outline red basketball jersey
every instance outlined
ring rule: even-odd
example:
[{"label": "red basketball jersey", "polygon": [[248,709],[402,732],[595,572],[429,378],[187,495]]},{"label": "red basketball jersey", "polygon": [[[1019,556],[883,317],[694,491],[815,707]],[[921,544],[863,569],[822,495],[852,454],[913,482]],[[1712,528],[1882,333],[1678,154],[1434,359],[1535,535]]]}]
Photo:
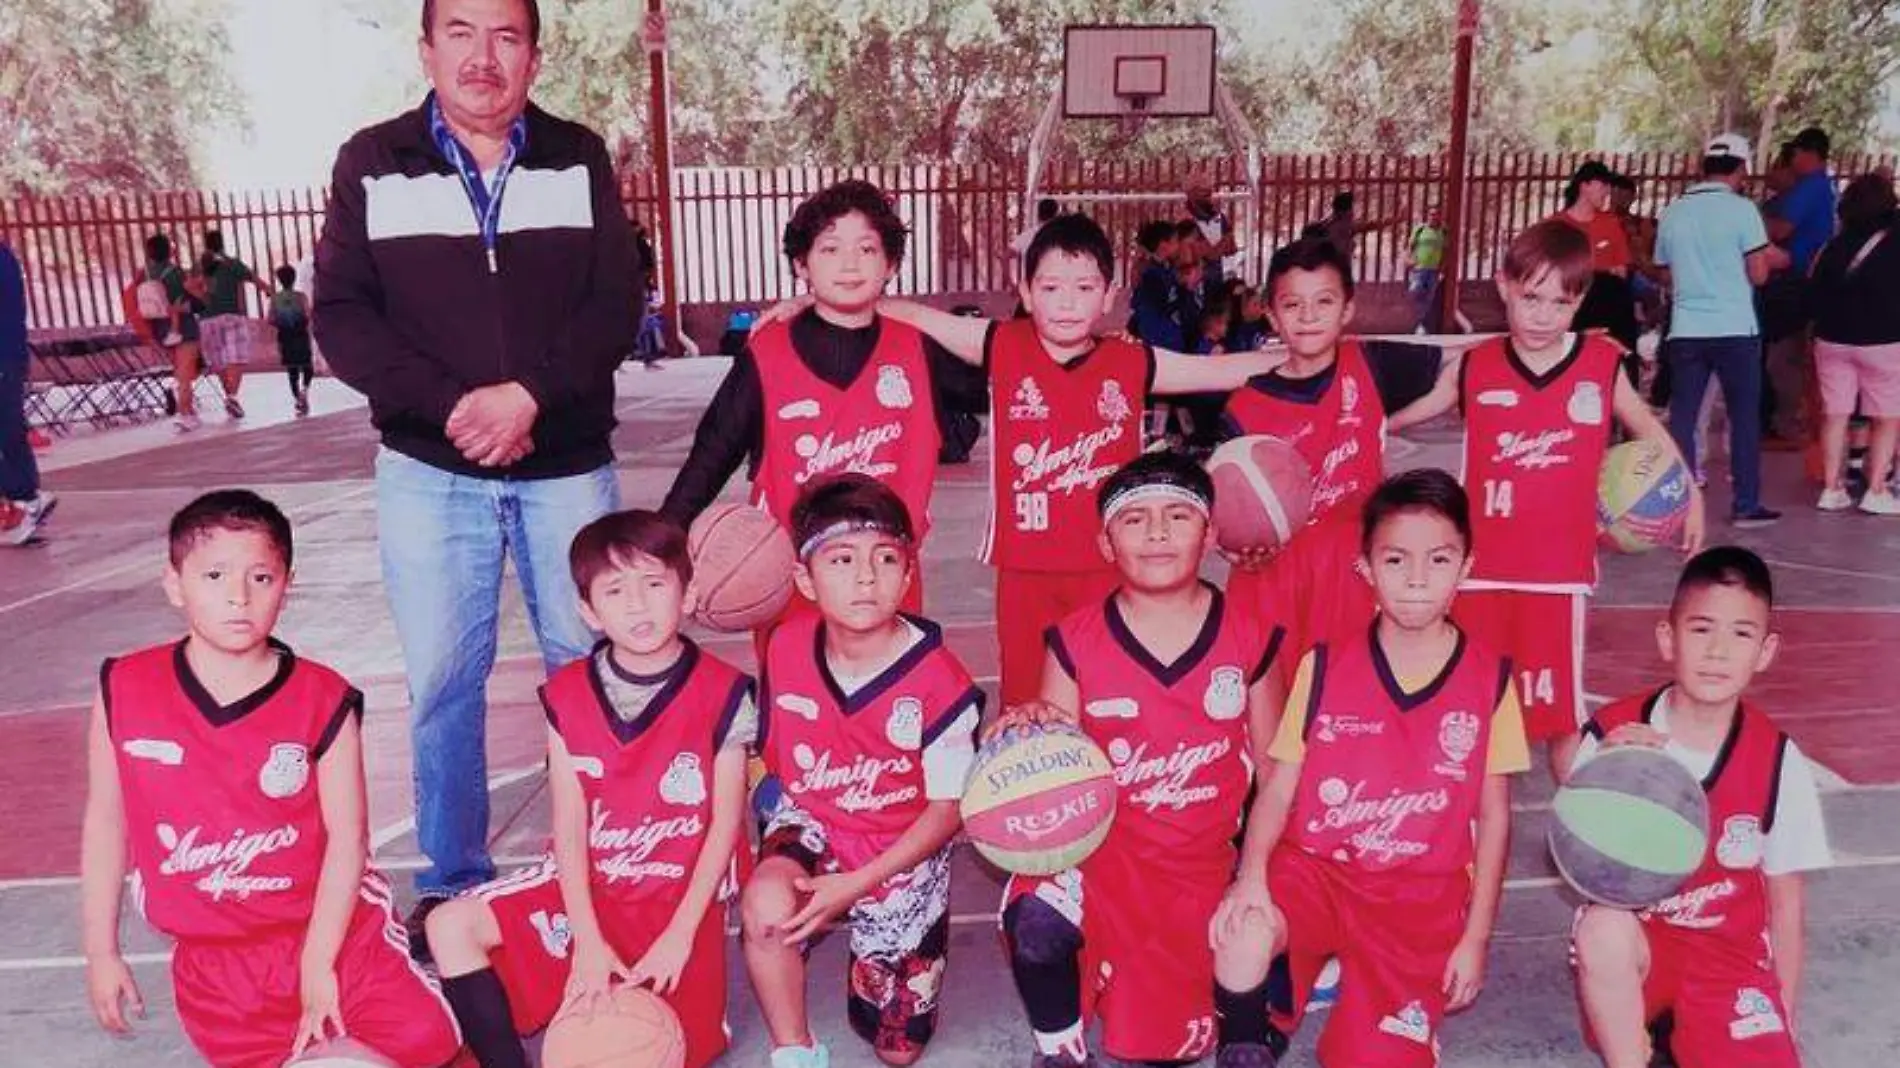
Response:
[{"label": "red basketball jersey", "polygon": [[540,692],[550,723],[568,750],[589,809],[587,830],[591,888],[597,906],[630,910],[683,895],[711,823],[714,761],[752,685],[746,676],[687,641],[682,658],[634,721],[622,720],[612,709],[596,654],[571,663],[552,676]]},{"label": "red basketball jersey", "polygon": [[1229,397],[1226,411],[1243,435],[1270,435],[1291,443],[1311,467],[1315,478],[1311,522],[1323,522],[1335,513],[1356,520],[1361,505],[1382,480],[1385,417],[1380,396],[1366,360],[1357,342],[1349,339],[1339,342],[1332,382],[1315,402],[1305,403],[1269,392],[1272,376],[1259,376]]},{"label": "red basketball jersey", "polygon": [[1573,592],[1588,591],[1596,582],[1596,505],[1599,470],[1610,441],[1614,391],[1622,347],[1600,335],[1578,334],[1569,354],[1545,374],[1535,375],[1524,366],[1506,337],[1488,340],[1468,352],[1462,364],[1460,398],[1467,431],[1463,480],[1473,500],[1473,583]]},{"label": "red basketball jersey", "polygon": [[940,440],[922,337],[912,326],[880,317],[878,339],[868,362],[851,384],[841,390],[814,374],[794,350],[787,323],[773,323],[750,340],[764,401],[761,460],[754,484],[760,504],[789,530],[791,508],[806,484],[818,477],[847,470],[879,478],[905,501],[920,539],[929,526],[928,506],[938,464]]},{"label": "red basketball jersey", "polygon": [[1462,636],[1438,677],[1416,693],[1404,693],[1376,637],[1376,621],[1363,637],[1316,646],[1305,723],[1306,754],[1283,841],[1303,852],[1368,871],[1456,872],[1474,859],[1474,828],[1485,775],[1492,718],[1510,680],[1510,665]]},{"label": "red basketball jersey", "polygon": [[[1680,891],[1640,915],[1645,922],[1663,923],[1681,933],[1701,933],[1737,948],[1752,959],[1757,956],[1768,921],[1767,883],[1761,867],[1767,838],[1775,818],[1781,769],[1789,741],[1767,716],[1745,703],[1739,709],[1713,769],[1703,783],[1709,806],[1709,840],[1700,865]],[[1600,740],[1626,723],[1649,723],[1665,689],[1625,699],[1600,709],[1584,728]]]},{"label": "red basketball jersey", "polygon": [[1049,649],[1080,689],[1080,726],[1110,757],[1119,790],[1114,824],[1104,848],[1108,853],[1131,853],[1149,864],[1212,878],[1232,875],[1233,843],[1253,768],[1248,733],[1248,690],[1271,666],[1284,637],[1279,628],[1266,629],[1244,608],[1214,590],[1211,607],[1191,647],[1171,664],[1162,665],[1129,629],[1115,595],[1072,615],[1048,633]]},{"label": "red basketball jersey", "polygon": [[154,929],[180,940],[238,940],[305,926],[310,919],[326,840],[314,770],[347,718],[361,714],[362,696],[332,670],[295,656],[288,647],[272,641],[280,657],[279,670],[262,689],[232,705],[220,706],[191,671],[182,640],[106,661],[100,673],[106,717],[122,789],[129,853],[134,869],[134,899]]},{"label": "red basketball jersey", "polygon": [[1141,419],[1154,374],[1154,353],[1144,345],[1113,339],[1101,339],[1093,349],[1065,364],[1048,355],[1031,319],[1001,322],[990,333],[986,354],[992,397],[991,508],[980,559],[1004,568],[1061,572],[1099,570],[1105,565],[1091,543],[1099,526],[1095,504],[1097,486],[1119,467],[1138,457],[1141,447]]},{"label": "red basketball jersey", "polygon": [[911,826],[927,806],[922,752],[974,702],[980,709],[982,694],[960,662],[944,645],[941,627],[927,619],[905,616],[924,636],[889,667],[847,697],[831,671],[824,650],[824,620],[815,614],[797,616],[776,627],[768,640],[760,715],[760,754],[792,802],[818,819],[835,838],[854,838],[878,852]]}]

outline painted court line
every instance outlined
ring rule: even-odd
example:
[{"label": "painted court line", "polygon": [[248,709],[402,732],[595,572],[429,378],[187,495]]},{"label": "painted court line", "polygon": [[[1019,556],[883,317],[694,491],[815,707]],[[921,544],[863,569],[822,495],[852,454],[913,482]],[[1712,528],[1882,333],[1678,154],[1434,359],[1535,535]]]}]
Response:
[{"label": "painted court line", "polygon": [[[413,814],[373,832],[370,843],[372,853],[415,829],[415,818]],[[488,782],[488,791],[491,793],[540,773],[543,769],[540,764],[528,767],[492,774]]]}]

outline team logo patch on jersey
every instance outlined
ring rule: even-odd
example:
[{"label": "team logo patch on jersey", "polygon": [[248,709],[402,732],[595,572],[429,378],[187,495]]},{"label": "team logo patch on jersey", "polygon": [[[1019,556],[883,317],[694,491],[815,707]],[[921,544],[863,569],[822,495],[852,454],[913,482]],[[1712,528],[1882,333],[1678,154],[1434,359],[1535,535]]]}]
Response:
[{"label": "team logo patch on jersey", "polygon": [[551,915],[545,911],[536,911],[530,917],[530,922],[540,939],[543,949],[551,957],[564,960],[568,957],[572,936],[569,920],[565,913],[555,913]]},{"label": "team logo patch on jersey", "polygon": [[1322,714],[1314,720],[1314,736],[1323,742],[1332,743],[1340,739],[1383,735],[1386,723],[1375,720],[1363,720],[1353,716]]},{"label": "team logo patch on jersey", "polygon": [[1519,404],[1520,400],[1519,394],[1514,390],[1506,389],[1496,389],[1480,392],[1476,399],[1479,406],[1487,407],[1514,408]]},{"label": "team logo patch on jersey", "polygon": [[1139,711],[1139,703],[1132,698],[1120,697],[1102,699],[1088,702],[1085,706],[1086,713],[1093,718],[1104,719],[1136,719]]},{"label": "team logo patch on jersey", "polygon": [[1477,715],[1467,711],[1453,711],[1442,717],[1437,739],[1446,760],[1433,768],[1437,773],[1462,781],[1466,776],[1466,764],[1476,747],[1481,724]]},{"label": "team logo patch on jersey", "polygon": [[900,409],[909,409],[914,403],[911,385],[903,368],[896,366],[886,366],[880,369],[875,390],[878,402],[885,408]]},{"label": "team logo patch on jersey", "polygon": [[1030,376],[1024,376],[1013,395],[1008,412],[1010,419],[1028,421],[1049,419],[1050,412],[1043,394],[1034,378]]},{"label": "team logo patch on jersey", "polygon": [[699,757],[692,753],[680,753],[674,758],[659,784],[659,794],[664,801],[678,806],[698,806],[705,801],[707,794],[706,784]]},{"label": "team logo patch on jersey", "polygon": [[1379,1023],[1379,1032],[1403,1038],[1422,1045],[1431,1043],[1431,1022],[1419,1001],[1413,1000],[1395,1014],[1385,1016]]},{"label": "team logo patch on jersey", "polygon": [[603,761],[596,757],[579,755],[570,755],[570,761],[577,775],[585,776],[598,781],[603,780],[605,776],[605,770]]},{"label": "team logo patch on jersey", "polygon": [[1347,374],[1340,377],[1341,397],[1339,424],[1343,426],[1354,426],[1361,422],[1358,412],[1360,397],[1359,389],[1356,379]]},{"label": "team logo patch on jersey", "polygon": [[922,748],[923,709],[922,702],[914,697],[907,696],[896,699],[886,726],[887,736],[891,743],[901,749],[913,751]]},{"label": "team logo patch on jersey", "polygon": [[1237,666],[1225,665],[1214,669],[1204,695],[1203,702],[1204,711],[1211,718],[1217,720],[1231,720],[1240,716],[1245,709],[1246,701],[1246,686],[1243,672]]},{"label": "team logo patch on jersey", "polygon": [[1336,806],[1344,804],[1352,794],[1347,782],[1335,777],[1323,780],[1318,787],[1318,796],[1322,803],[1329,806]]},{"label": "team logo patch on jersey", "polygon": [[1729,1025],[1730,1038],[1742,1040],[1781,1032],[1786,1028],[1773,1000],[1758,988],[1745,986],[1738,991],[1734,1007],[1736,1017]]},{"label": "team logo patch on jersey", "polygon": [[1108,380],[1103,382],[1097,402],[1097,414],[1102,420],[1113,423],[1120,422],[1130,417],[1133,409],[1119,382],[1114,380]]},{"label": "team logo patch on jersey", "polygon": [[1576,385],[1567,403],[1567,415],[1575,423],[1594,426],[1603,423],[1605,417],[1603,392],[1596,382],[1581,382]]},{"label": "team logo patch on jersey", "polygon": [[810,722],[816,722],[819,717],[819,705],[813,700],[801,695],[788,693],[777,696],[774,703],[777,707],[800,717]]},{"label": "team logo patch on jersey", "polygon": [[822,407],[817,399],[805,398],[789,402],[778,409],[777,415],[781,420],[808,419],[816,419],[822,415]]},{"label": "team logo patch on jersey", "polygon": [[175,767],[182,765],[184,758],[184,749],[178,742],[162,739],[130,739],[121,744],[122,751],[129,757]]},{"label": "team logo patch on jersey", "polygon": [[1125,738],[1118,737],[1110,740],[1106,750],[1111,762],[1117,765],[1124,765],[1131,759],[1133,752],[1131,745]]},{"label": "team logo patch on jersey", "polygon": [[1764,849],[1764,837],[1758,817],[1751,815],[1734,815],[1724,821],[1721,836],[1716,845],[1716,856],[1719,863],[1730,869],[1749,869],[1758,866],[1762,860]]},{"label": "team logo patch on jersey", "polygon": [[795,765],[802,770],[808,771],[816,764],[816,756],[811,748],[807,744],[800,742],[795,745],[793,751],[793,760]]},{"label": "team logo patch on jersey", "polygon": [[303,745],[296,743],[277,743],[272,746],[269,756],[259,772],[258,779],[259,789],[268,797],[278,799],[290,797],[301,791],[308,781],[309,773],[308,749]]}]

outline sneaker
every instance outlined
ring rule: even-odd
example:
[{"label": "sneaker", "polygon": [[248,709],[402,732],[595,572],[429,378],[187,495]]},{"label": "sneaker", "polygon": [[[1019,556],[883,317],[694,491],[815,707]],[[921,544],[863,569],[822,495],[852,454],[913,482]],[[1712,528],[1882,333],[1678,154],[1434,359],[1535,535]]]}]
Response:
[{"label": "sneaker", "polygon": [[234,420],[244,419],[246,412],[236,396],[227,396],[224,401],[224,408],[228,416]]},{"label": "sneaker", "polygon": [[41,490],[32,500],[12,502],[15,506],[25,510],[30,517],[40,524],[47,522],[59,504],[58,495]]},{"label": "sneaker", "polygon": [[23,505],[0,500],[0,547],[19,547],[35,544],[40,521],[36,514]]},{"label": "sneaker", "polygon": [[1215,1068],[1276,1068],[1279,1058],[1269,1046],[1250,1043],[1237,1043],[1220,1049],[1215,1059]]},{"label": "sneaker", "polygon": [[301,417],[305,417],[309,415],[310,411],[310,404],[307,395],[299,395],[294,402],[294,407],[296,416]]},{"label": "sneaker", "polygon": [[420,899],[405,921],[405,927],[409,944],[409,952],[412,959],[421,964],[432,964],[432,953],[426,936],[426,922],[428,915],[449,899],[445,897],[429,896]]},{"label": "sneaker", "polygon": [[1741,529],[1753,529],[1765,527],[1776,523],[1782,516],[1781,512],[1761,506],[1757,506],[1745,512],[1738,512],[1731,515],[1731,525]]},{"label": "sneaker", "polygon": [[1900,498],[1889,491],[1870,491],[1862,497],[1858,507],[1862,512],[1873,515],[1892,516],[1900,515]]},{"label": "sneaker", "polygon": [[1840,512],[1850,509],[1854,504],[1853,499],[1844,488],[1829,487],[1821,494],[1816,506],[1820,510],[1824,512]]},{"label": "sneaker", "polygon": [[796,1046],[784,1046],[774,1049],[770,1056],[770,1068],[829,1068],[829,1056],[827,1047],[820,1043],[810,1047]]},{"label": "sneaker", "polygon": [[194,414],[187,413],[178,415],[174,418],[173,423],[175,430],[179,433],[187,433],[195,431],[202,425],[199,417]]},{"label": "sneaker", "polygon": [[161,343],[163,347],[170,348],[175,347],[181,344],[183,340],[181,334],[175,330],[167,333]]}]

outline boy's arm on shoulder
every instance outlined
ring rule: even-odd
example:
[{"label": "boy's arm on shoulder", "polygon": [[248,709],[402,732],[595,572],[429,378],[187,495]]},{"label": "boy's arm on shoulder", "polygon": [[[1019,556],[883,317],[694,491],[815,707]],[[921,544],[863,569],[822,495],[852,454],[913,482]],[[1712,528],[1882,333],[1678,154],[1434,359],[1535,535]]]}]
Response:
[{"label": "boy's arm on shoulder", "polygon": [[954,315],[919,302],[900,298],[883,298],[878,305],[877,312],[895,320],[906,323],[933,339],[946,350],[964,362],[979,366],[984,362],[986,341],[996,322],[989,319]]},{"label": "boy's arm on shoulder", "polygon": [[1160,348],[1153,349],[1154,369],[1152,391],[1157,394],[1182,394],[1228,392],[1240,388],[1257,375],[1267,374],[1286,362],[1286,349],[1276,345],[1254,351],[1227,355],[1188,355]]}]

